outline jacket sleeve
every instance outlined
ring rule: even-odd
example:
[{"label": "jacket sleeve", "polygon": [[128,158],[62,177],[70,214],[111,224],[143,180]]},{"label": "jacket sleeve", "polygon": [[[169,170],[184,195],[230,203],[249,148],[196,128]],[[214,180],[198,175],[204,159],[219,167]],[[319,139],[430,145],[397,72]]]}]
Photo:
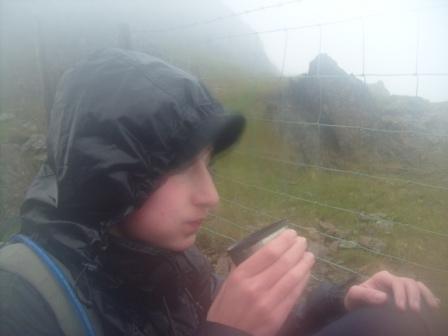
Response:
[{"label": "jacket sleeve", "polygon": [[[282,328],[279,332],[277,336],[302,336],[309,335],[316,332],[328,324],[343,316],[346,312],[343,302],[346,293],[350,285],[354,282],[354,277],[348,281],[344,283],[336,285],[329,282],[324,282],[310,292],[304,301],[294,307]],[[244,332],[230,327],[209,321],[205,321],[198,331],[197,336],[215,335],[220,336],[245,336],[250,334]],[[225,278],[213,273],[210,280],[212,285],[208,288],[211,290],[210,297],[213,300],[222,284]]]},{"label": "jacket sleeve", "polygon": [[190,267],[193,271],[190,277],[188,277],[185,283],[186,287],[190,290],[194,298],[202,307],[204,315],[208,311],[225,278],[220,276],[214,272],[213,267],[207,258],[196,248],[194,249],[190,249],[186,259],[189,263]]},{"label": "jacket sleeve", "polygon": [[347,312],[343,302],[345,296],[349,287],[355,282],[355,278],[352,278],[341,284],[333,284],[329,282],[324,282],[310,292],[304,300],[294,307],[280,333],[281,336],[300,336],[313,334],[330,323],[340,318]]},{"label": "jacket sleeve", "polygon": [[[229,326],[214,322],[205,320],[206,316],[206,312],[205,312],[203,324],[202,322],[194,336],[250,336],[250,334],[246,332]],[[199,300],[207,312],[217,294],[225,278],[213,272],[209,276],[206,287],[205,285],[202,292],[199,296]]]},{"label": "jacket sleeve", "polygon": [[[323,282],[309,293],[304,300],[294,307],[287,319],[284,325],[278,334],[280,336],[298,336],[309,335],[317,331],[333,321],[343,316],[346,312],[343,302],[346,293],[349,287],[357,280],[354,277],[341,284],[333,284],[329,282]],[[225,278],[215,273],[211,273],[206,286],[201,286],[202,292],[199,296],[203,306],[207,312],[223,283]],[[247,333],[216,323],[205,321],[197,333],[198,336],[213,335],[225,335],[231,336],[248,335]]]},{"label": "jacket sleeve", "polygon": [[[328,282],[324,282],[314,289],[302,300],[291,311],[278,335],[281,336],[295,336],[308,335],[320,329],[326,325],[339,318],[346,313],[343,300],[348,289],[358,278],[353,277],[341,284],[335,285]],[[197,301],[203,308],[203,317],[204,324],[199,335],[208,335],[209,330],[214,330],[216,335],[241,335],[236,333],[241,331],[232,330],[225,326],[213,324],[206,321],[206,315],[212,303],[220,289],[225,279],[214,272],[206,258],[196,255],[196,265],[200,265],[200,275],[196,277],[193,288],[193,295]],[[215,329],[223,332],[220,334]]]},{"label": "jacket sleeve", "polygon": [[0,270],[0,335],[18,336],[25,335],[43,336],[56,335],[63,335],[55,316],[49,305],[45,300],[28,282],[17,275],[6,271]]},{"label": "jacket sleeve", "polygon": [[205,321],[199,328],[194,336],[250,336],[252,335],[241,330],[234,328],[218,323],[209,321]]},{"label": "jacket sleeve", "polygon": [[201,306],[203,311],[203,319],[205,319],[208,311],[218,292],[225,278],[220,276],[217,274],[212,272],[208,278],[202,283],[197,285],[193,295]]}]

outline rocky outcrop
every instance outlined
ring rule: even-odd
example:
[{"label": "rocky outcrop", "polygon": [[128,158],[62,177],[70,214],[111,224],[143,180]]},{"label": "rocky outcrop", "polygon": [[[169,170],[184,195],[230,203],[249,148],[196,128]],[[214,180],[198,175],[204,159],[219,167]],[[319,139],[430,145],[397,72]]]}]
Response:
[{"label": "rocky outcrop", "polygon": [[448,104],[434,104],[419,97],[390,95],[382,82],[368,84],[343,70],[332,58],[325,54],[320,54],[310,64],[308,73],[291,79],[286,90],[285,107],[272,117],[297,123],[296,127],[286,127],[284,132],[290,142],[296,145],[302,162],[313,164],[323,164],[340,166],[343,161],[358,164],[383,166],[385,162],[395,162],[400,166],[417,167],[442,155],[434,153],[434,149],[447,148],[446,138],[440,136],[448,127]]}]

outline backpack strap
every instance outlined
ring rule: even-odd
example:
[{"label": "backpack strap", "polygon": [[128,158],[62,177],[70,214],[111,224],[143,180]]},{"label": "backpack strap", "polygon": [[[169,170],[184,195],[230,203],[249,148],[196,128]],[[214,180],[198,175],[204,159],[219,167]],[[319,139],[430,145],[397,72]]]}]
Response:
[{"label": "backpack strap", "polygon": [[79,300],[71,284],[71,276],[67,270],[62,271],[61,265],[42,248],[31,239],[23,235],[19,234],[12,237],[9,243],[4,246],[0,249],[0,269],[8,271],[19,275],[27,281],[41,294],[51,307],[61,328],[65,335],[71,336],[80,335],[93,336],[98,335],[89,317],[92,317],[92,312],[87,313],[83,305]]}]

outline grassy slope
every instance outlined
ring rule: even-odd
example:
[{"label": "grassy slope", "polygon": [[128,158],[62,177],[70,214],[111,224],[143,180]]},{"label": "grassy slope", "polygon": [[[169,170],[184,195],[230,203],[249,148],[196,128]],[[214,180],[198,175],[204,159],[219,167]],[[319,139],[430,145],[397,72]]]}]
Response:
[{"label": "grassy slope", "polygon": [[[217,172],[216,181],[222,200],[217,214],[248,229],[242,229],[222,219],[211,218],[208,224],[210,228],[238,239],[257,226],[272,222],[274,218],[285,218],[304,227],[318,227],[318,221],[330,222],[338,228],[339,234],[350,240],[357,240],[361,235],[379,238],[387,245],[384,252],[423,264],[448,269],[448,239],[426,234],[402,225],[394,225],[392,232],[387,233],[372,223],[363,222],[357,215],[309,203],[302,199],[314,200],[342,208],[361,210],[366,213],[385,213],[388,219],[440,232],[447,232],[447,191],[434,189],[397,182],[385,181],[312,169],[305,169],[244,154],[246,152],[263,152],[275,157],[292,161],[298,159],[292,144],[282,143],[273,124],[249,120],[248,127],[240,144],[232,151],[217,161],[216,168]],[[357,249],[339,249],[327,256],[331,260],[368,274],[385,267],[399,274],[418,277],[430,283],[437,294],[448,301],[448,291],[445,284],[448,272],[429,272],[411,265],[407,266]],[[272,83],[255,85],[249,82],[247,86],[231,86],[232,89],[221,89],[217,93],[226,105],[249,115],[262,111],[266,102],[264,97],[269,96],[276,86]],[[222,251],[230,242],[204,232],[199,241],[204,247]],[[312,240],[315,236],[314,231],[298,230]],[[336,270],[334,278],[343,278],[348,275]],[[250,207],[259,211],[244,209],[236,204]],[[324,244],[330,244],[333,240],[327,239]],[[263,188],[256,188],[247,185],[255,185]],[[235,200],[237,204],[226,201]]]},{"label": "grassy slope", "polygon": [[[395,226],[391,234],[386,234],[372,225],[362,222],[355,215],[307,203],[296,198],[275,194],[280,192],[345,208],[361,210],[370,213],[384,212],[389,219],[412,224],[437,231],[446,232],[447,192],[399,183],[386,182],[349,175],[336,174],[312,169],[304,169],[281,163],[259,159],[232,151],[218,161],[216,181],[222,200],[218,214],[248,229],[242,229],[222,220],[210,219],[208,226],[229,236],[240,238],[255,226],[269,223],[275,218],[287,217],[291,221],[305,227],[317,227],[319,220],[333,223],[347,239],[358,239],[361,234],[381,238],[387,244],[384,252],[425,264],[448,268],[448,248],[447,239],[439,239],[405,227]],[[229,71],[226,76],[226,86],[211,83],[211,87],[227,107],[240,111],[247,115],[259,114],[267,107],[267,99],[278,96],[278,81],[274,80],[239,78]],[[339,249],[337,253],[329,254],[327,258],[368,274],[381,267],[386,267],[403,274],[417,276],[432,283],[436,292],[447,301],[448,289],[444,286],[448,273],[426,272],[414,267],[407,267],[356,249]],[[283,143],[273,124],[249,120],[246,132],[240,144],[235,149],[245,152],[264,152],[276,157],[292,161],[298,157],[291,144]],[[202,246],[218,252],[223,251],[229,242],[204,232],[199,239]],[[0,143],[4,141],[12,126],[8,121],[0,124]],[[233,182],[228,178],[263,187],[274,192],[269,192]],[[259,211],[247,210],[224,200],[232,200]],[[299,230],[311,240],[317,236],[313,231]],[[345,272],[334,271],[334,279],[348,276]],[[221,76],[216,76],[216,83],[222,83]],[[324,243],[330,245],[332,241],[327,239]],[[437,180],[447,176],[437,176]],[[405,176],[417,179],[421,177]]]}]

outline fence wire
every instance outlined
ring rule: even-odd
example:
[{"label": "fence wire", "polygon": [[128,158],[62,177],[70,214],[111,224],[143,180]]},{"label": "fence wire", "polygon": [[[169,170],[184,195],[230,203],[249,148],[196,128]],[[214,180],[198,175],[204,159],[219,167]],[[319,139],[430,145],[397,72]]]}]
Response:
[{"label": "fence wire", "polygon": [[[325,263],[340,271],[341,271],[357,275],[358,276],[362,279],[364,279],[368,278],[368,276],[356,270],[346,266],[339,264],[328,259],[323,257],[315,256],[315,259],[319,262]],[[205,226],[201,228],[208,232],[225,239],[233,243],[237,242],[238,240],[228,235],[224,234],[221,232],[214,230],[207,226]],[[319,278],[313,274],[313,278],[317,280]],[[223,217],[218,216],[214,216],[219,219],[223,219]]]},{"label": "fence wire", "polygon": [[280,159],[272,155],[273,154],[267,155],[264,153],[260,154],[255,152],[251,152],[238,150],[234,150],[233,152],[246,157],[250,157],[250,156],[267,161],[275,162],[294,166],[302,168],[308,168],[326,171],[335,173],[352,175],[377,180],[381,180],[387,182],[398,183],[408,185],[414,185],[422,187],[441,190],[448,191],[448,187],[444,186],[429,184],[413,180],[394,177],[381,176],[367,173],[359,171],[348,170],[322,166],[318,165],[309,164],[301,162],[296,162],[288,160]]},{"label": "fence wire", "polygon": [[[367,78],[376,77],[415,78],[415,96],[419,97],[420,85],[420,77],[448,77],[448,72],[436,72],[420,71],[419,64],[419,55],[421,47],[421,24],[420,13],[427,11],[434,11],[448,6],[447,1],[440,1],[432,4],[352,17],[337,20],[292,26],[245,33],[227,34],[208,37],[198,43],[210,46],[221,41],[238,39],[250,36],[258,37],[269,34],[280,34],[284,41],[279,74],[266,75],[267,79],[277,81],[281,84],[286,78],[285,71],[288,48],[290,41],[290,32],[311,29],[318,29],[319,35],[319,55],[322,51],[322,28],[350,22],[359,22],[361,26],[361,72],[351,74],[356,78],[360,78],[367,85]],[[283,125],[295,125],[299,127],[305,127],[316,128],[319,134],[318,155],[317,164],[311,164],[284,159],[270,153],[261,153],[254,151],[249,151],[234,150],[236,154],[257,159],[304,168],[315,169],[335,173],[356,176],[363,178],[443,191],[448,191],[448,186],[428,183],[405,178],[385,176],[359,171],[334,168],[323,165],[320,155],[320,130],[327,128],[353,130],[383,135],[388,134],[414,136],[442,140],[448,139],[448,133],[441,133],[430,130],[410,129],[392,129],[377,127],[367,127],[360,125],[337,124],[322,122],[322,80],[346,77],[342,75],[320,74],[320,59],[318,59],[318,67],[317,74],[309,75],[301,75],[302,78],[312,78],[317,79],[319,86],[319,110],[316,122],[289,120],[283,118],[285,110],[285,96],[283,87],[279,101],[281,117],[269,118],[252,115],[245,116],[249,122],[254,121]],[[407,72],[368,72],[366,68],[366,35],[365,26],[367,20],[393,14],[402,15],[406,13],[417,13],[416,27],[415,70]],[[242,186],[255,189],[260,192],[277,196],[283,199],[290,199],[317,207],[329,209],[359,217],[375,220],[376,218],[361,210],[343,207],[318,200],[300,196],[250,183],[219,174],[215,174],[216,178]],[[336,241],[346,243],[353,243],[356,248],[377,257],[385,258],[399,264],[403,264],[434,272],[448,273],[448,269],[434,265],[424,264],[395,255],[381,252],[365,246],[356,240],[349,240],[318,230],[314,227],[290,223],[294,227],[301,230],[312,230],[323,237]],[[254,13],[299,3],[299,0],[294,0],[258,7],[243,11],[199,21],[159,29],[135,30],[135,32],[153,34],[174,32],[201,27],[205,29],[209,25],[222,21],[243,16]],[[413,230],[421,234],[440,239],[448,239],[448,232],[442,232],[410,224],[388,219],[392,224]],[[360,271],[319,256],[317,261],[328,265],[342,272],[353,274],[365,278],[365,274]],[[262,209],[254,208],[220,196],[221,200],[233,206],[253,212],[274,220],[280,219],[271,214],[265,213]],[[224,217],[214,214],[209,215],[231,226],[247,233],[253,232],[258,227],[250,225],[243,225]],[[235,238],[205,225],[202,230],[231,242],[236,242]],[[263,76],[254,76],[250,79],[255,85]],[[314,280],[321,280],[313,275]],[[188,63],[191,67],[191,58]],[[422,173],[431,173],[421,170]]]},{"label": "fence wire", "polygon": [[303,0],[293,0],[291,1],[287,1],[274,4],[266,5],[242,11],[233,13],[227,15],[219,16],[209,19],[187,23],[165,28],[157,29],[143,29],[135,30],[136,32],[155,33],[164,33],[176,31],[182,31],[186,29],[199,27],[200,26],[213,24],[217,22],[239,17],[267,10],[272,9],[278,8],[293,4],[296,4]]},{"label": "fence wire", "polygon": [[[440,272],[448,273],[448,269],[442,268],[435,266],[420,263],[397,256],[381,252],[367,247],[355,240],[349,240],[332,235],[321,231],[312,226],[303,226],[290,221],[287,223],[299,229],[307,231],[311,230],[317,233],[323,237],[344,243],[353,243],[356,249],[362,250],[371,254],[389,259],[393,261],[418,267],[426,270]],[[240,202],[236,202],[221,196],[220,199],[225,202],[237,207],[259,214],[259,210],[245,205]],[[250,229],[223,217],[219,217],[219,218],[233,226],[249,232],[257,228],[249,225]],[[266,217],[274,221],[278,221],[281,219],[265,212],[261,212],[261,215]],[[213,215],[211,216],[218,217],[214,215]]]},{"label": "fence wire", "polygon": [[[338,264],[326,259],[323,259],[319,257],[314,257],[316,258],[316,260],[324,262],[328,264],[329,264],[335,268],[346,271],[359,276],[363,279],[367,278],[366,277],[366,276],[362,274]],[[208,231],[207,232],[209,233],[219,237],[227,240],[232,243],[238,242],[236,241],[238,240],[228,235],[222,233],[218,231],[214,230],[209,227],[203,225],[202,230]],[[322,279],[317,276],[313,273],[310,274],[310,275],[312,279],[318,282],[324,281]],[[220,217],[214,216],[220,219],[222,219],[222,217]]]},{"label": "fence wire", "polygon": [[250,36],[251,35],[271,34],[288,31],[296,31],[314,28],[319,28],[326,26],[330,26],[342,24],[350,22],[360,22],[371,18],[384,16],[393,14],[394,13],[397,15],[401,15],[409,13],[420,13],[424,11],[437,9],[446,7],[448,4],[444,1],[425,6],[420,6],[408,8],[404,8],[399,10],[385,12],[375,13],[367,15],[362,15],[343,19],[323,22],[317,23],[294,26],[250,32],[248,33],[232,34],[216,36],[208,39],[204,42],[209,43],[225,39],[232,39]]},{"label": "fence wire", "polygon": [[[311,199],[306,198],[284,192],[274,190],[254,184],[248,183],[218,174],[215,174],[215,176],[221,179],[238,184],[242,186],[248,187],[256,189],[260,191],[269,193],[286,198],[292,199],[319,207],[327,208],[341,212],[348,213],[357,216],[358,218],[361,217],[373,220],[377,220],[375,217],[363,211],[347,208],[341,207]],[[435,237],[447,239],[448,237],[448,233],[431,230],[424,228],[411,224],[390,220],[390,222],[396,225],[406,227],[422,233],[431,235]]]},{"label": "fence wire", "polygon": [[394,129],[386,129],[367,127],[360,126],[354,125],[348,125],[332,124],[317,122],[298,121],[277,119],[259,118],[261,117],[248,116],[247,119],[257,121],[286,124],[305,126],[311,127],[334,128],[351,129],[370,132],[379,133],[397,134],[399,135],[403,134],[424,136],[429,138],[434,137],[448,138],[448,134],[435,133],[431,133],[414,130]]}]

